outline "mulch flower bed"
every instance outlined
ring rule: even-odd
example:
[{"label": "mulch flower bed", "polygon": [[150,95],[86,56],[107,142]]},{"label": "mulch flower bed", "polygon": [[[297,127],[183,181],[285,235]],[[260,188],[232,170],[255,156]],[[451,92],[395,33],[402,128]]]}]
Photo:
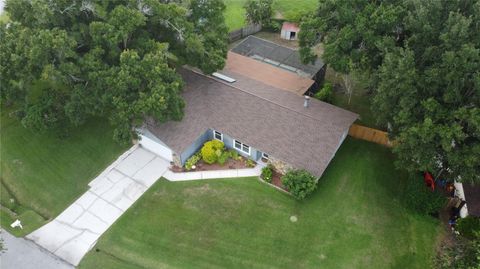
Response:
[{"label": "mulch flower bed", "polygon": [[275,170],[273,170],[272,179],[272,181],[268,184],[271,184],[280,188],[288,192],[288,189],[282,184],[281,177],[284,175]]},{"label": "mulch flower bed", "polygon": [[253,167],[248,167],[246,162],[246,158],[242,157],[240,160],[228,159],[223,165],[217,164],[219,163],[208,164],[201,160],[197,162],[196,167],[195,169],[192,169],[188,171],[183,167],[181,167],[171,164],[173,165],[169,168],[173,172],[186,172],[207,171],[216,170],[237,169],[251,168]]}]

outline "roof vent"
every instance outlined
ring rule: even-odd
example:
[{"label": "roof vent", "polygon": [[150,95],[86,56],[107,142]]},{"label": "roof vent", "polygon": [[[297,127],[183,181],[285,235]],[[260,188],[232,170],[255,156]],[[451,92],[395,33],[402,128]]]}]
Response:
[{"label": "roof vent", "polygon": [[305,95],[304,98],[304,107],[307,108],[308,108],[310,99],[311,98],[307,95]]},{"label": "roof vent", "polygon": [[231,83],[235,82],[236,80],[225,75],[218,73],[219,72],[215,72],[211,74],[213,75],[212,76],[225,81]]}]

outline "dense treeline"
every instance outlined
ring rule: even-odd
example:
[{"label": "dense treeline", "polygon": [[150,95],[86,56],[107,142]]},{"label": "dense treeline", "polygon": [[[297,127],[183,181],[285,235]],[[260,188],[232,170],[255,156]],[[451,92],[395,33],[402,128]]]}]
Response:
[{"label": "dense treeline", "polygon": [[227,49],[227,29],[224,23],[223,12],[225,6],[221,0],[185,0],[169,1],[147,0],[117,0],[113,1],[93,0],[84,1],[68,0],[7,0],[6,7],[12,22],[0,25],[0,71],[1,97],[3,105],[14,105],[15,113],[26,127],[40,130],[54,129],[63,133],[68,127],[81,125],[91,116],[107,116],[115,127],[115,138],[119,141],[128,142],[133,135],[132,128],[142,122],[145,117],[152,117],[159,121],[182,119],[184,103],[180,95],[183,84],[181,78],[175,71],[174,65],[189,64],[209,73],[223,67]]},{"label": "dense treeline", "polygon": [[413,171],[432,171],[436,174],[441,171],[444,176],[463,181],[480,182],[480,1],[460,0],[449,1],[427,0],[400,0],[378,1],[348,0],[321,0],[317,12],[303,21],[299,35],[303,60],[308,62],[316,57],[310,48],[321,38],[325,47],[323,58],[329,65],[337,71],[347,75],[352,72],[360,72],[368,78],[373,97],[373,111],[377,116],[379,123],[388,128],[391,138],[397,141],[394,151],[398,157],[398,166]]}]

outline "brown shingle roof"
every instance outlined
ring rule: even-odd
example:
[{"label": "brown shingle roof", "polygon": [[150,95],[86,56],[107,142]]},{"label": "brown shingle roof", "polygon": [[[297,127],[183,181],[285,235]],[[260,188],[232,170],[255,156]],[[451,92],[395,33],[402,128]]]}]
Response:
[{"label": "brown shingle roof", "polygon": [[160,125],[152,124],[147,124],[147,128],[175,152],[181,153],[209,128],[222,132],[274,157],[297,167],[306,169],[320,177],[334,154],[342,135],[356,119],[357,115],[337,107],[312,99],[309,108],[303,108],[303,97],[289,92],[276,89],[257,81],[249,85],[255,85],[255,89],[248,90],[240,87],[248,84],[243,79],[230,85],[191,71],[183,69],[179,71],[186,83],[183,96],[186,103],[184,119],[179,122],[168,122]]},{"label": "brown shingle roof", "polygon": [[232,72],[243,75],[252,79],[262,82],[275,88],[293,92],[299,95],[303,95],[315,81],[308,78],[302,77],[296,74],[250,58],[233,52],[228,52],[226,64],[224,70],[220,73],[228,72]]}]

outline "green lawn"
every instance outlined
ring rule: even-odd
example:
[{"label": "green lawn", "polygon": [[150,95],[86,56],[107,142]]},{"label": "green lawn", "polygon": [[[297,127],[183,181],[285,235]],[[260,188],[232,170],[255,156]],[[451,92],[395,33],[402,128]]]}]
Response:
[{"label": "green lawn", "polygon": [[[1,226],[9,230],[18,236],[26,234],[60,213],[87,190],[87,184],[110,163],[125,150],[125,146],[120,146],[112,140],[113,134],[112,130],[105,120],[93,120],[88,124],[72,131],[69,137],[65,139],[59,139],[56,135],[48,133],[40,133],[23,128],[19,122],[8,116],[8,110],[2,110],[0,127],[1,143],[0,153],[1,157]],[[12,231],[9,225],[15,218],[19,218],[24,226],[23,230],[16,229]]]},{"label": "green lawn", "polygon": [[[302,13],[307,11],[311,11],[315,10],[318,4],[318,0],[274,0],[273,6],[274,12],[275,17],[279,15],[286,19],[290,19],[298,17],[297,13]],[[246,1],[247,0],[224,0],[226,6],[225,17],[227,26],[230,31],[235,30],[241,28],[246,25],[245,18],[245,11],[243,7]]]},{"label": "green lawn", "polygon": [[[386,148],[366,142],[348,138],[320,182],[313,196],[303,202],[297,202],[289,196],[263,184],[255,178],[235,179],[223,179],[183,182],[170,182],[162,178],[128,210],[101,238],[96,246],[82,261],[80,268],[261,268],[429,268],[440,227],[439,223],[431,218],[415,215],[404,208],[401,202],[402,174],[393,169],[392,156]],[[293,223],[288,219],[294,214],[299,220]]]},{"label": "green lawn", "polygon": [[303,14],[303,13],[316,10],[318,5],[319,0],[274,0],[274,5],[273,3],[274,10],[281,14],[284,18],[288,20],[292,20],[298,18],[298,14]]},{"label": "green lawn", "polygon": [[334,92],[333,97],[332,104],[334,105],[356,113],[360,115],[360,117],[357,121],[358,124],[368,127],[382,130],[386,129],[384,127],[379,125],[376,121],[375,116],[371,110],[371,97],[368,95],[357,94],[353,94],[351,98],[350,103],[348,103],[348,95],[342,93]]},{"label": "green lawn", "polygon": [[246,24],[245,19],[245,10],[243,6],[246,1],[247,0],[225,0],[226,9],[224,14],[225,18],[225,22],[230,32],[231,31],[242,28]]}]

